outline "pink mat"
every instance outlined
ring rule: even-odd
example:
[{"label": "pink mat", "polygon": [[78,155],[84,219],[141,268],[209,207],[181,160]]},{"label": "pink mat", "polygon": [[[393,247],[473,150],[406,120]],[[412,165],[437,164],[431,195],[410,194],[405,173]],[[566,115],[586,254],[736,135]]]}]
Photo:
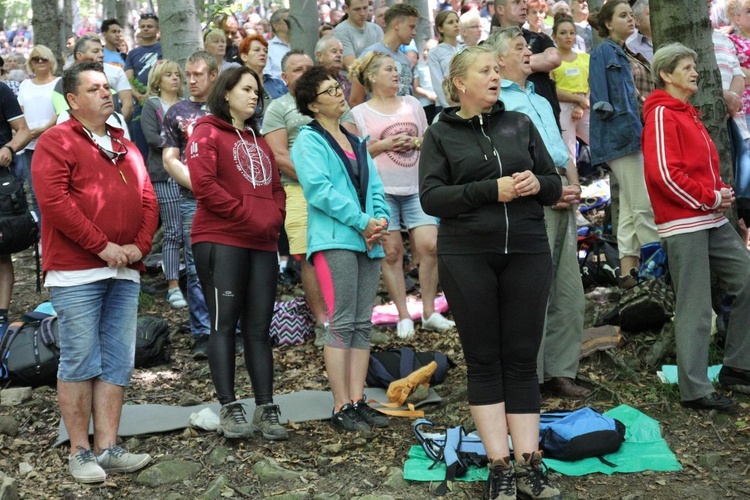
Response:
[{"label": "pink mat", "polygon": [[[397,309],[394,302],[373,307],[372,319],[372,323],[378,325],[396,325],[398,321],[399,317]],[[407,296],[407,308],[412,319],[420,321],[423,308],[422,300],[414,296]],[[449,310],[448,304],[444,295],[439,295],[435,300],[434,305],[436,312],[443,313]]]}]

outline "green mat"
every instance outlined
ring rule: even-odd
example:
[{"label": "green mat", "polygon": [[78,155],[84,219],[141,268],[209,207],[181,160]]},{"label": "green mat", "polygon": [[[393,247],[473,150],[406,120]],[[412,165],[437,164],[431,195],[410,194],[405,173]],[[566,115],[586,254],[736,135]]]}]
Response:
[{"label": "green mat", "polygon": [[[664,472],[678,471],[683,468],[661,435],[658,422],[632,407],[626,405],[622,405],[605,413],[605,415],[618,419],[626,426],[626,439],[618,451],[603,457],[608,461],[618,466],[616,467],[607,466],[596,457],[573,462],[545,459],[547,467],[567,476],[580,476],[593,473],[601,473],[609,475],[615,473],[633,473],[648,470]],[[445,464],[438,464],[430,469],[434,462],[428,458],[420,446],[416,445],[409,450],[409,456],[404,466],[404,479],[416,481],[442,481],[445,477]],[[465,481],[486,481],[487,469],[470,466],[466,475],[458,480]]]}]

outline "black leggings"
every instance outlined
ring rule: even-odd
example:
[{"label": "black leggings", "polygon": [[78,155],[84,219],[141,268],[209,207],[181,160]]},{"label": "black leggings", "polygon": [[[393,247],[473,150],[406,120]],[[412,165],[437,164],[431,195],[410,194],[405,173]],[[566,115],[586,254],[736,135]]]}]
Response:
[{"label": "black leggings", "polygon": [[539,413],[540,397],[536,369],[537,355],[542,337],[552,271],[550,254],[509,254],[443,255],[438,258],[439,279],[456,322],[467,365],[467,390],[470,405],[487,405],[506,402],[506,413]]},{"label": "black leggings", "polygon": [[272,403],[273,358],[269,334],[269,328],[273,313],[278,271],[276,253],[211,243],[197,243],[192,246],[197,271],[208,307],[211,323],[211,330],[208,349],[208,361],[212,378],[220,404],[226,404],[236,400],[234,388],[235,364],[235,342],[236,328],[239,321],[244,347],[245,364],[251,381],[256,405]]}]

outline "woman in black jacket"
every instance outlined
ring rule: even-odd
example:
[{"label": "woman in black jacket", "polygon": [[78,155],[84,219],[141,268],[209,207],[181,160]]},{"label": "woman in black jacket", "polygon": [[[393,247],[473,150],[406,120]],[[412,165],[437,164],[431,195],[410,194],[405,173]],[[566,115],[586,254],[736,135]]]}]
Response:
[{"label": "woman in black jacket", "polygon": [[[460,106],[443,110],[440,120],[426,130],[420,162],[420,197],[424,212],[439,217],[438,252],[439,278],[456,321],[467,364],[469,406],[491,463],[485,498],[516,498],[516,491],[525,498],[561,498],[559,491],[550,484],[541,466],[541,454],[538,450],[540,399],[536,367],[550,285],[551,257],[544,222],[543,205],[553,205],[562,196],[561,180],[537,130],[526,115],[505,110],[498,98],[501,85],[495,51],[482,47],[472,47],[453,58],[444,90]],[[511,465],[507,434],[512,436],[516,461]]]}]

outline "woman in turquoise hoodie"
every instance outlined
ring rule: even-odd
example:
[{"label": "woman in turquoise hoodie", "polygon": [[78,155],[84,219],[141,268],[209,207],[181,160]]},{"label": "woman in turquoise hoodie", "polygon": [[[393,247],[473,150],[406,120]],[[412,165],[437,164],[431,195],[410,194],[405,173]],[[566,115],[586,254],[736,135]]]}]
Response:
[{"label": "woman in turquoise hoodie", "polygon": [[313,67],[298,79],[295,88],[296,103],[300,112],[315,119],[309,125],[302,127],[292,149],[292,159],[308,205],[307,257],[314,265],[329,312],[330,330],[324,349],[324,358],[334,400],[332,423],[340,431],[369,433],[371,427],[384,427],[389,424],[385,417],[368,406],[363,395],[369,358],[372,305],[376,295],[380,271],[380,259],[385,256],[380,243],[386,234],[390,212],[386,202],[382,183],[367,151],[365,141],[351,134],[339,125],[339,119],[347,108],[342,86],[331,71],[321,67]]}]

